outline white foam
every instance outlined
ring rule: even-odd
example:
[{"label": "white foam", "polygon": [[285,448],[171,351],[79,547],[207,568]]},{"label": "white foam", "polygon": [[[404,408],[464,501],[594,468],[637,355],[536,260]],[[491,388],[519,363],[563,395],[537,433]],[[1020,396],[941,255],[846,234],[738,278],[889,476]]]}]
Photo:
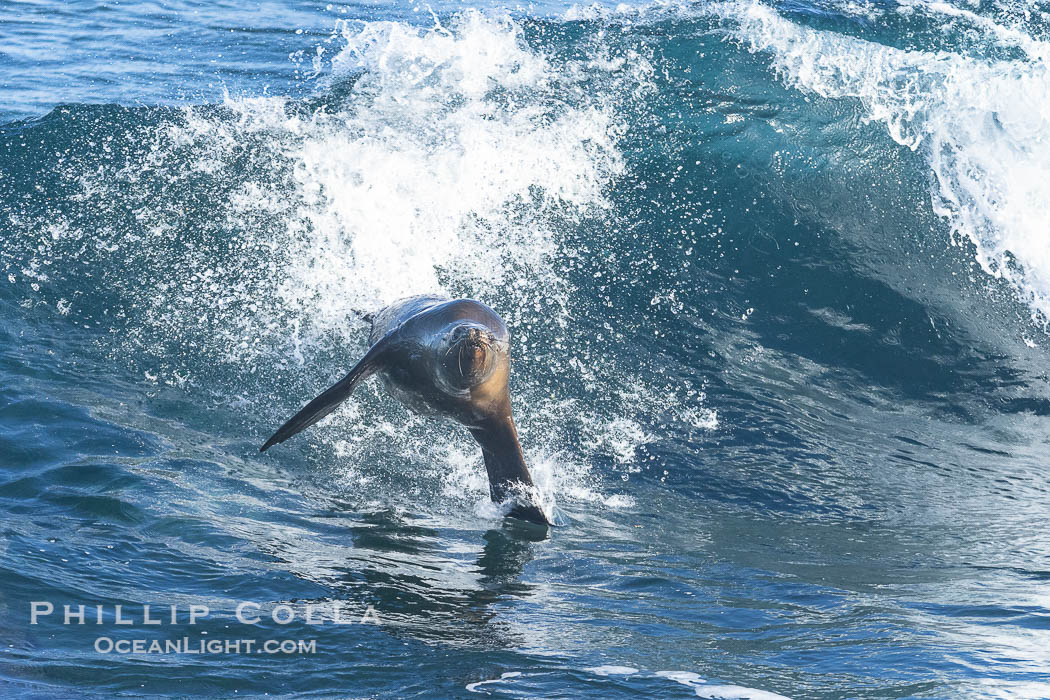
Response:
[{"label": "white foam", "polygon": [[789,700],[784,696],[770,692],[736,685],[720,684],[709,684],[707,680],[692,672],[676,671],[657,671],[654,675],[665,678],[694,689],[697,697],[706,698],[713,700]]},{"label": "white foam", "polygon": [[686,685],[691,685],[699,683],[706,683],[706,680],[697,674],[692,672],[678,671],[657,671],[654,675],[668,679]]},{"label": "white foam", "polygon": [[695,688],[696,696],[713,700],[790,700],[784,696],[775,693],[734,685],[707,685]]},{"label": "white foam", "polygon": [[521,676],[521,672],[515,671],[503,673],[498,679],[491,679],[468,684],[464,688],[471,692],[478,692],[477,690],[480,686],[490,684],[498,683],[502,681],[514,678]]},{"label": "white foam", "polygon": [[586,669],[591,672],[601,676],[620,675],[632,675],[638,673],[638,669],[632,667],[616,665],[603,665]]}]

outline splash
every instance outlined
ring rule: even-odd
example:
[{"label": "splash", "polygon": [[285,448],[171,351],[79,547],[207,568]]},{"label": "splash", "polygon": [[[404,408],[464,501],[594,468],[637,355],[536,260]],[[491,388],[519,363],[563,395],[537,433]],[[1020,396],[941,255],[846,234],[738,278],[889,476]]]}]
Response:
[{"label": "splash", "polygon": [[[561,96],[574,90],[544,56],[527,48],[515,23],[467,11],[450,27],[424,30],[394,22],[344,23],[339,32],[347,44],[334,60],[331,91],[343,94],[323,106],[301,106],[279,98],[227,99],[221,120],[209,111],[187,110],[185,123],[170,128],[162,139],[193,149],[187,167],[210,176],[237,168],[245,143],[259,147],[280,169],[280,177],[247,177],[229,194],[223,214],[237,231],[249,230],[252,247],[267,251],[269,288],[263,290],[280,323],[260,323],[257,307],[243,321],[284,336],[293,357],[302,360],[304,349],[353,327],[354,314],[377,309],[401,297],[418,293],[467,294],[496,302],[504,295],[564,295],[564,282],[549,271],[549,262],[559,249],[555,219],[564,224],[608,207],[603,189],[624,167],[616,145],[615,108],[600,98],[566,102]],[[246,354],[239,359],[254,359],[242,322],[229,339]],[[207,294],[193,301],[223,308],[235,300]],[[161,220],[151,222],[153,232],[163,236],[173,223]],[[275,222],[261,230],[251,228],[260,215]]]}]

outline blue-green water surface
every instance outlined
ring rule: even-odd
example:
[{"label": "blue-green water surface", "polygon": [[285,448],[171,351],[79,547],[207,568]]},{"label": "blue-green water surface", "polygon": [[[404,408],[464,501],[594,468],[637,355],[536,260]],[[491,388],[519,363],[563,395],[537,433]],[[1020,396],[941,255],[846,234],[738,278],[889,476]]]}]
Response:
[{"label": "blue-green water surface", "polygon": [[[577,5],[248,3],[15,0],[0,4],[0,693],[7,697],[100,696],[906,698],[1050,697],[1050,389],[1046,319],[1050,310],[1050,36],[1045,5],[1003,1],[973,3],[809,1]],[[365,351],[365,313],[417,292],[477,297],[503,314],[513,335],[512,396],[526,458],[560,524],[547,533],[505,519],[489,499],[480,453],[463,428],[412,415],[370,382],[327,421],[261,456],[257,449],[277,425],[350,368]],[[209,640],[290,641],[295,650],[206,650]],[[109,647],[142,639],[142,654]]]}]

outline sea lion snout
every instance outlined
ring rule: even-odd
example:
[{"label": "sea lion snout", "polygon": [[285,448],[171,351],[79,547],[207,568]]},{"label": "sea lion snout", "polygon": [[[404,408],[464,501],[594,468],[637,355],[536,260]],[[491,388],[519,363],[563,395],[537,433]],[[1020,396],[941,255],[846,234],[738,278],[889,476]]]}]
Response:
[{"label": "sea lion snout", "polygon": [[483,381],[491,374],[496,362],[494,344],[497,338],[489,329],[473,324],[464,324],[453,328],[446,337],[442,363],[453,385],[460,388],[473,386]]},{"label": "sea lion snout", "polygon": [[472,347],[487,347],[496,339],[490,330],[474,326],[460,326],[452,331],[452,344],[465,343]]}]

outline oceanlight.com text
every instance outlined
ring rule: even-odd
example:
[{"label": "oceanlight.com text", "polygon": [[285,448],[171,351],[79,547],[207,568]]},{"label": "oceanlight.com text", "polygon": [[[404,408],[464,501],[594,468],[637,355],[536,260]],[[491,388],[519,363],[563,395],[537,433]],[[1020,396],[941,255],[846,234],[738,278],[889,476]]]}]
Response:
[{"label": "oceanlight.com text", "polygon": [[270,654],[278,655],[309,654],[316,654],[316,640],[303,640],[209,639],[191,639],[187,637],[172,639],[115,639],[108,637],[99,637],[94,644],[95,651],[102,654],[144,655],[153,654]]}]

